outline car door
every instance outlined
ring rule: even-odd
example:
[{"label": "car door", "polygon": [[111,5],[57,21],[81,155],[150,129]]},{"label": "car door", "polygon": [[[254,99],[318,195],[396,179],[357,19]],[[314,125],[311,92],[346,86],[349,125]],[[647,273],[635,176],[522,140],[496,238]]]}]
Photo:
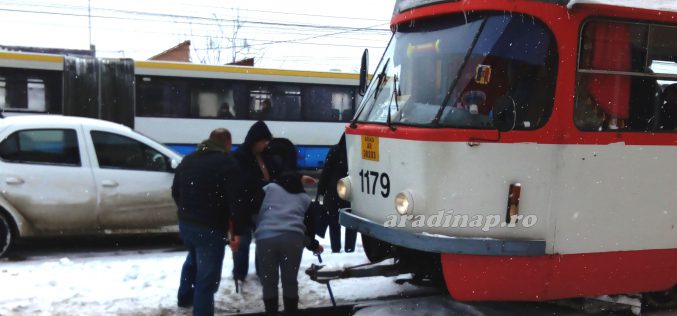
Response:
[{"label": "car door", "polygon": [[75,124],[67,127],[47,126],[34,126],[23,128],[14,126],[4,131],[0,147],[0,194],[20,213],[39,234],[64,234],[97,230],[96,206],[97,198],[96,189],[86,152],[82,148],[83,140],[81,127]]},{"label": "car door", "polygon": [[117,131],[96,128],[92,128],[87,133],[92,146],[95,165],[93,169],[94,177],[99,190],[99,223],[104,229],[119,230],[134,230],[157,229],[165,226],[176,225],[176,207],[171,197],[171,188],[173,177],[170,166],[171,159],[149,143],[141,141],[142,137],[137,137],[131,132],[123,134]]}]

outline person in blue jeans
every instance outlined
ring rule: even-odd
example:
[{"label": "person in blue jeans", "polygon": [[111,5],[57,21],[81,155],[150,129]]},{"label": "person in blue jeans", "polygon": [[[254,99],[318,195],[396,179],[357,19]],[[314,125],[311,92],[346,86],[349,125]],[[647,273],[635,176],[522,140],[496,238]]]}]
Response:
[{"label": "person in blue jeans", "polygon": [[233,227],[231,247],[236,248],[239,242],[241,223],[238,216],[230,216],[235,193],[240,189],[236,186],[239,180],[237,163],[230,153],[231,139],[230,134],[226,129],[220,128],[213,131],[208,139],[202,142],[194,153],[187,155],[176,169],[172,189],[172,196],[178,208],[179,234],[187,249],[188,253],[182,268],[177,298],[179,307],[193,307],[193,316],[214,315],[214,294],[218,289],[222,270],[225,248],[228,243],[229,226]]}]

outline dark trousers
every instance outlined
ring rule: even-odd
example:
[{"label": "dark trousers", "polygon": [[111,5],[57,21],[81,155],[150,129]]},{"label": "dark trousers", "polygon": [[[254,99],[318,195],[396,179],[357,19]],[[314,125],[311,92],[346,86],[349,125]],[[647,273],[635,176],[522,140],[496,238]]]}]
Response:
[{"label": "dark trousers", "polygon": [[188,250],[187,256],[182,268],[179,288],[177,297],[179,306],[188,306],[193,305],[193,315],[214,315],[214,293],[218,290],[227,240],[227,235],[223,232],[218,232],[214,230],[196,225],[184,223],[179,223],[180,236]]},{"label": "dark trousers", "polygon": [[298,283],[297,276],[301,261],[304,245],[304,235],[299,233],[294,233],[290,232],[270,238],[261,239],[256,241],[256,256],[259,267],[258,275],[263,289],[263,300],[275,300],[277,303],[278,295],[278,280],[281,274],[283,293],[284,299],[298,299]]},{"label": "dark trousers", "polygon": [[240,243],[236,252],[233,253],[233,271],[232,269],[233,278],[242,281],[244,281],[248,273],[249,263],[249,258],[250,246],[252,239],[252,233],[251,229],[246,229],[244,233],[240,237]]},{"label": "dark trousers", "polygon": [[[338,220],[329,223],[329,234],[332,252],[340,252],[341,248],[341,226],[338,222]],[[353,252],[355,248],[356,241],[357,231],[352,229],[346,229],[345,234],[345,248],[344,248],[346,252]]]}]

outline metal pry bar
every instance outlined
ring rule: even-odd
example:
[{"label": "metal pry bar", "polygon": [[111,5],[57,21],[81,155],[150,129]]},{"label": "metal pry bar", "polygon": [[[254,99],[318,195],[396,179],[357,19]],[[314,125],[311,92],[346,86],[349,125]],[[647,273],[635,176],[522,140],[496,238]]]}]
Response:
[{"label": "metal pry bar", "polygon": [[357,278],[379,276],[395,276],[406,273],[411,271],[406,271],[399,265],[395,263],[386,265],[375,263],[377,264],[367,263],[338,270],[332,270],[322,271],[320,270],[326,266],[322,265],[311,264],[310,268],[306,269],[306,274],[314,281],[324,284],[332,280],[352,278]]}]

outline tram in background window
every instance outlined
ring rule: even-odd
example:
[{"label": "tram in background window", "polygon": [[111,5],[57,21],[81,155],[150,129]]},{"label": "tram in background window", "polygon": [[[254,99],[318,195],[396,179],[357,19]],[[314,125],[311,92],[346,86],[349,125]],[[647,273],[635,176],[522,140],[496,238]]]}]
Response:
[{"label": "tram in background window", "polygon": [[281,70],[234,66],[214,66],[171,62],[135,61],[128,59],[105,59],[23,53],[0,52],[0,107],[5,115],[45,113],[92,117],[124,124],[167,145],[182,154],[188,153],[216,127],[226,127],[232,132],[234,145],[242,143],[249,128],[256,120],[265,120],[274,136],[288,138],[299,147],[299,166],[308,169],[321,167],[330,146],[338,142],[345,124],[353,117],[357,95],[358,76],[353,74],[322,72]]},{"label": "tram in background window", "polygon": [[415,276],[441,281],[458,300],[535,301],[625,293],[653,293],[644,297],[675,302],[677,274],[677,70],[677,4],[649,1],[457,0],[398,0],[391,23],[393,36],[368,86],[359,88],[364,95],[354,120],[346,127],[349,175],[338,183],[339,194],[351,202],[351,209],[340,212],[340,224],[361,231],[366,253],[372,262],[393,256],[416,267]]}]

